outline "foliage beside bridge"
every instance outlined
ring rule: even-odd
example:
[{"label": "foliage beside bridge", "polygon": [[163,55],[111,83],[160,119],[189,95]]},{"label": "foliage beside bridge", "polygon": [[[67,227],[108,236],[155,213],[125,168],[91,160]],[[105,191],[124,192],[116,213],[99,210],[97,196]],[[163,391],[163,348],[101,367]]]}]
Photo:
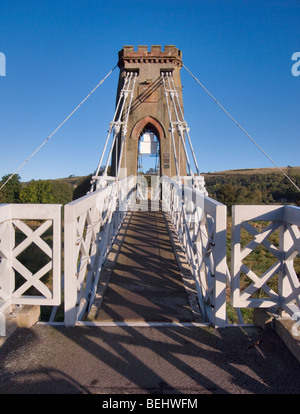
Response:
[{"label": "foliage beside bridge", "polygon": [[[246,204],[270,204],[274,203],[287,204],[294,204],[300,206],[300,194],[282,174],[275,172],[271,172],[267,169],[257,170],[254,169],[249,171],[245,170],[240,171],[236,170],[225,172],[204,174],[205,178],[206,186],[208,192],[211,197],[216,199],[229,207],[233,205]],[[299,168],[295,167],[291,169],[290,176],[297,185],[300,186],[300,173]]]},{"label": "foliage beside bridge", "polygon": [[[0,203],[27,203],[50,204],[65,204],[73,200],[73,187],[72,185],[61,180],[33,180],[27,183],[21,183],[19,175],[15,175],[0,192]],[[9,176],[9,175],[2,177],[0,184],[4,183]]]}]

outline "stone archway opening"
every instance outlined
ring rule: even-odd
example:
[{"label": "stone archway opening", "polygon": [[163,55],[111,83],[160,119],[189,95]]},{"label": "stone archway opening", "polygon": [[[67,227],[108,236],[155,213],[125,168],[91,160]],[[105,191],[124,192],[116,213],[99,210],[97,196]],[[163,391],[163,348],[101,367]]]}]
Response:
[{"label": "stone archway opening", "polygon": [[164,165],[162,165],[163,156],[166,137],[164,129],[160,123],[154,118],[150,116],[146,116],[138,121],[133,128],[130,137],[130,145],[136,157],[136,169],[132,167],[136,172],[137,175],[150,175],[159,177],[164,175]]},{"label": "stone archway opening", "polygon": [[138,145],[138,149],[137,172],[139,176],[139,174],[146,175],[155,175],[160,176],[160,145],[159,138],[150,130],[144,130],[139,139]]},{"label": "stone archway opening", "polygon": [[[144,187],[144,200],[149,200],[158,202],[160,198],[160,188],[161,166],[161,131],[157,129],[153,123],[148,122],[143,128],[137,141],[137,170],[138,182],[143,183],[140,188]],[[154,208],[157,209],[158,205]]]}]

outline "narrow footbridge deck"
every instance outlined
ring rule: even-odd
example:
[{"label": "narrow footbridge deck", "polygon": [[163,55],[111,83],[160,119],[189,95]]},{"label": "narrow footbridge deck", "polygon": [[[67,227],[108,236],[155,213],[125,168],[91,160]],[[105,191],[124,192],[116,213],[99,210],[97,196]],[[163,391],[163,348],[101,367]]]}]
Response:
[{"label": "narrow footbridge deck", "polygon": [[[100,277],[100,283],[98,289],[98,307],[95,314],[95,320],[102,322],[138,322],[142,321],[163,322],[195,322],[195,311],[191,299],[191,291],[184,281],[184,277],[177,262],[165,217],[162,211],[135,211],[130,213],[130,217],[125,225],[124,236],[115,262],[109,276],[108,284],[103,287],[103,278]],[[103,273],[107,273],[107,267]]]}]

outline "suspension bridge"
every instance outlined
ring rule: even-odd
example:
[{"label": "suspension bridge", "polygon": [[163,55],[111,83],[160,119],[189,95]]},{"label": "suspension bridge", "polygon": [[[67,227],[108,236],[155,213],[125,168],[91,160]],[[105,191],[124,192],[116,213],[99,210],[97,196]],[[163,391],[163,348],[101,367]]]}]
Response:
[{"label": "suspension bridge", "polygon": [[[118,63],[92,91],[20,167],[27,163],[118,66],[120,71],[117,89],[117,103],[98,165],[92,178],[89,191],[85,196],[66,205],[44,205],[6,204],[0,206],[0,307],[1,335],[6,336],[6,319],[17,309],[30,306],[46,307],[50,310],[47,320],[39,320],[38,324],[68,327],[92,326],[97,327],[199,327],[210,326],[218,328],[244,326],[242,308],[267,309],[275,320],[286,319],[293,321],[294,333],[298,335],[298,325],[300,317],[300,281],[293,264],[299,250],[300,208],[293,206],[281,205],[233,206],[231,232],[231,268],[227,265],[226,247],[228,231],[227,226],[227,207],[208,196],[192,145],[192,135],[184,116],[180,70],[185,68],[252,142],[265,152],[183,64],[181,51],[174,46],[152,46],[150,52],[146,46],[124,46],[119,53]],[[274,258],[273,264],[259,276],[243,262],[258,246],[263,246]],[[22,261],[21,256],[32,243],[38,248],[46,259],[37,271]],[[141,167],[143,158],[155,157],[155,167],[149,176]],[[241,245],[241,231],[247,232],[251,239],[245,246]],[[237,323],[232,323],[228,317],[228,305],[235,312]],[[275,231],[279,236],[279,245],[273,245],[269,238]],[[291,184],[299,189],[293,181],[282,171]],[[277,288],[270,287],[270,282],[275,280]],[[263,227],[257,230],[256,221]]]}]

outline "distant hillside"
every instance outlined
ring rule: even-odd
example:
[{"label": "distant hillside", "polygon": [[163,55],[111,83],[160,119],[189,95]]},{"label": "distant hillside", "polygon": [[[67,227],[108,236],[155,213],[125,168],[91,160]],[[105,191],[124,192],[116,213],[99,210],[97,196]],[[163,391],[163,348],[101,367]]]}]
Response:
[{"label": "distant hillside", "polygon": [[[258,169],[243,169],[231,170],[209,173],[204,173],[207,191],[211,197],[229,206],[236,204],[258,204],[279,203],[300,205],[300,193],[280,171],[276,168],[260,168]],[[289,167],[281,168],[296,183],[299,188],[300,185],[300,167]]]},{"label": "distant hillside", "polygon": [[55,181],[58,181],[63,182],[70,185],[75,188],[87,177],[85,176],[69,176],[71,177],[55,179]]},{"label": "distant hillside", "polygon": [[[273,168],[267,168],[245,169],[241,169],[227,170],[215,172],[202,173],[204,176],[209,175],[241,175],[246,175],[267,174],[282,174],[279,170],[279,169],[275,167]],[[300,166],[295,166],[297,167],[280,167],[286,174],[290,176],[293,175],[300,175]]]},{"label": "distant hillside", "polygon": [[[284,175],[276,168],[259,168],[255,169],[242,169],[230,170],[208,173],[201,173],[205,178],[206,187],[208,192],[211,197],[225,204],[229,207],[234,204],[254,204],[283,203],[300,205],[300,194]],[[56,180],[67,184],[71,187],[73,194],[73,199],[76,199],[86,194],[90,187],[90,182],[91,176],[81,176],[63,178]],[[300,186],[300,166],[292,167],[288,167],[283,167],[282,170],[291,177],[296,184]]]},{"label": "distant hillside", "polygon": [[77,199],[85,195],[89,191],[91,184],[90,185],[92,175],[93,174],[86,176],[69,176],[71,177],[57,179],[56,181],[62,182],[69,185],[71,187],[73,194],[73,200]]}]

